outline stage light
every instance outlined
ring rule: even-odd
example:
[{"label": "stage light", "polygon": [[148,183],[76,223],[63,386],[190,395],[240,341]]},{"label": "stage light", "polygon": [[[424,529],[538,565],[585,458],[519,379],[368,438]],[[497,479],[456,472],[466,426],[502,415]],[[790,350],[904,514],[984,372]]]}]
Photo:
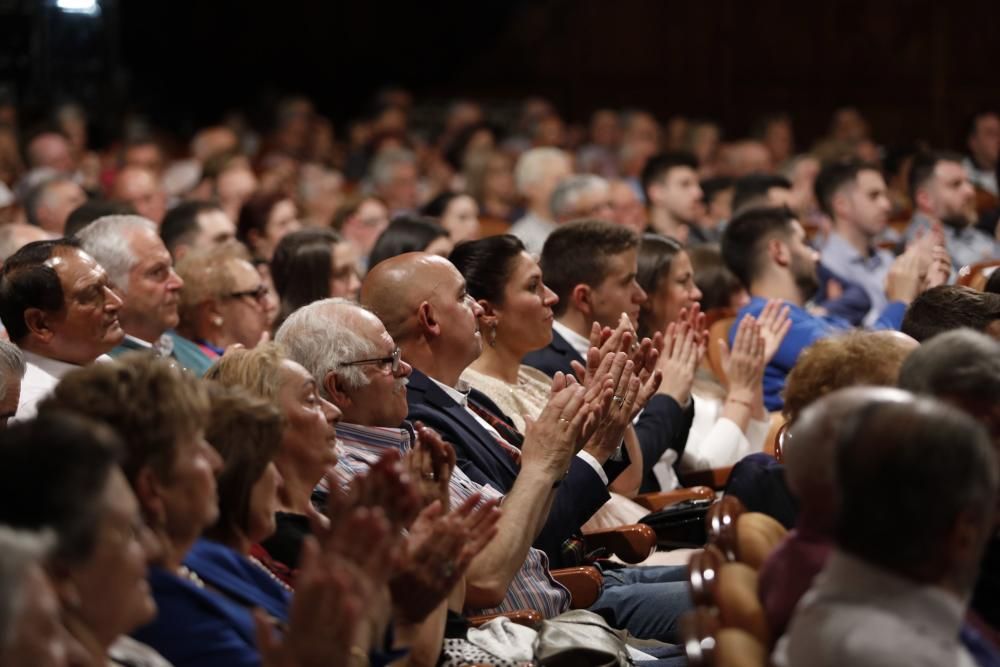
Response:
[{"label": "stage light", "polygon": [[57,8],[66,13],[77,14],[81,14],[91,16],[98,16],[100,13],[100,8],[98,0],[56,0],[55,4]]}]

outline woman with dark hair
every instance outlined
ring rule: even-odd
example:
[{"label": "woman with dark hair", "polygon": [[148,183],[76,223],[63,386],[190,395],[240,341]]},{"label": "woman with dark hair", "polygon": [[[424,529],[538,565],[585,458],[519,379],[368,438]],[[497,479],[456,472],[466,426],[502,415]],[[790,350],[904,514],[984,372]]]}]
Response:
[{"label": "woman with dark hair", "polygon": [[[485,311],[480,320],[485,344],[480,357],[461,374],[464,381],[490,398],[512,421],[519,431],[524,432],[527,419],[536,419],[549,399],[552,380],[541,371],[521,363],[524,356],[549,344],[552,338],[553,307],[558,301],[556,294],[545,285],[539,264],[526,250],[522,242],[512,235],[500,235],[458,245],[449,258],[466,280],[466,289]],[[642,454],[633,428],[629,425],[623,433],[631,464],[608,487],[613,493],[612,498],[591,520],[587,527],[605,527],[632,523],[649,512],[627,499],[637,493],[642,478]]]},{"label": "woman with dark hair", "polygon": [[750,302],[750,296],[746,289],[724,263],[719,246],[715,244],[703,244],[687,250],[693,268],[695,285],[702,294],[700,301],[702,311],[706,312],[716,309],[730,309],[735,312]]},{"label": "woman with dark hair", "polygon": [[281,191],[252,195],[241,207],[237,223],[237,239],[246,245],[254,259],[270,260],[279,241],[287,234],[301,228],[295,202]]},{"label": "woman with dark hair", "polygon": [[[679,466],[682,471],[730,466],[748,454],[762,450],[770,427],[769,416],[763,404],[763,373],[768,361],[777,349],[789,326],[787,308],[781,310],[779,302],[769,303],[758,322],[752,318],[744,318],[739,325],[728,365],[728,390],[701,370],[692,389],[695,414]],[[645,234],[642,239],[638,256],[637,281],[649,296],[639,310],[639,336],[649,336],[680,320],[681,312],[695,308],[703,295],[694,280],[694,270],[687,252],[674,239],[654,234]],[[652,469],[662,489],[667,490],[677,487],[675,452],[669,450]]]},{"label": "woman with dark hair", "polygon": [[432,219],[414,216],[403,216],[395,218],[377,240],[369,257],[369,269],[382,261],[406,253],[420,251],[447,257],[454,247],[447,231]]},{"label": "woman with dark hair", "polygon": [[307,228],[290,233],[279,242],[271,262],[271,274],[280,298],[280,310],[273,327],[275,331],[291,312],[314,301],[331,297],[338,297],[356,299],[360,284],[356,251],[352,244],[347,243],[333,230],[321,228]]},{"label": "woman with dark hair", "polygon": [[479,208],[475,200],[467,194],[446,191],[439,194],[424,206],[419,213],[423,215],[436,218],[438,222],[448,233],[452,241],[456,244],[464,241],[477,240],[480,234]]}]

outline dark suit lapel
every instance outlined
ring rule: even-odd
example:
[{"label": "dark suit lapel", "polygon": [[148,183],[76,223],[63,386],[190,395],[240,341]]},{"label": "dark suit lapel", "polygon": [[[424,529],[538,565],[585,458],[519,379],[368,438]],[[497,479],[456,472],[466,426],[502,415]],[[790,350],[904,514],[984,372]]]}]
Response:
[{"label": "dark suit lapel", "polygon": [[491,458],[509,471],[512,476],[516,477],[518,470],[510,455],[503,451],[492,435],[481,426],[465,408],[457,403],[438,386],[425,375],[415,369],[410,379],[411,383],[423,392],[427,403],[432,405],[453,421],[460,425],[469,438],[478,443],[481,450],[489,454]]}]

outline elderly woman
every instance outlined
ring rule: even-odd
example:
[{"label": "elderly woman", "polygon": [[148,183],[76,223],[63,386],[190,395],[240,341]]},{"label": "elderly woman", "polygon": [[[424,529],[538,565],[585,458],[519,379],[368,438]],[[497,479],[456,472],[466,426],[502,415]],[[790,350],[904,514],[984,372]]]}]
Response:
[{"label": "elderly woman", "polygon": [[268,328],[266,308],[267,288],[242,247],[235,242],[187,253],[175,269],[184,282],[180,295],[178,332],[187,339],[193,341],[209,359],[217,359],[228,347],[238,344],[251,349],[260,342]]},{"label": "elderly woman", "polygon": [[356,298],[361,284],[358,272],[358,257],[354,246],[346,242],[335,232],[329,229],[309,228],[290,233],[279,242],[271,263],[271,272],[280,300],[280,311],[273,328],[277,329],[290,313],[301,307],[317,300],[331,297]]},{"label": "elderly woman", "polygon": [[[278,345],[268,344],[253,350],[235,350],[218,361],[207,376],[225,386],[242,387],[276,405],[283,416],[284,428],[276,442],[280,442],[275,460],[283,485],[279,496],[275,535],[261,542],[259,549],[250,553],[278,579],[290,587],[299,583],[303,543],[316,525],[322,523],[311,503],[312,492],[336,462],[334,425],[340,419],[340,411],[320,396],[315,381],[302,366],[284,357]],[[496,520],[490,503],[471,513],[474,502],[439,520],[431,507],[422,512],[415,491],[407,484],[394,483],[394,488],[381,498],[383,509],[402,527],[408,527],[412,536],[426,535],[429,542],[440,539],[433,558],[461,564],[433,592],[426,595],[395,585],[392,590],[397,636],[411,647],[414,664],[435,663],[442,644],[447,595],[462,578],[472,556],[484,547],[493,530],[482,533],[473,529],[477,516],[486,517],[491,525]],[[395,575],[414,568],[430,571],[428,557],[418,557],[415,537],[401,545],[400,553],[413,559]],[[392,476],[396,458],[390,457],[373,467],[373,476]],[[372,604],[376,606],[390,596],[387,589],[374,593]],[[463,535],[463,540],[451,542],[448,533],[454,529]],[[340,489],[333,489],[334,501]],[[427,544],[427,556],[433,549]]]},{"label": "elderly woman", "polygon": [[[380,616],[362,622],[356,608],[368,587],[382,581],[395,543],[384,521],[375,515],[351,516],[356,542],[371,554],[371,566],[352,566],[348,577],[335,542],[326,544],[321,557],[312,543],[307,549],[300,577],[310,591],[289,607],[288,592],[238,550],[201,538],[203,532],[220,522],[215,475],[223,469],[219,454],[203,439],[212,406],[206,385],[166,360],[143,354],[123,356],[113,362],[91,365],[66,376],[41,410],[63,409],[86,413],[111,425],[127,441],[121,466],[136,495],[145,523],[158,544],[158,557],[148,576],[148,585],[131,582],[132,589],[152,594],[160,611],[153,622],[133,632],[135,637],[153,646],[177,666],[315,664],[321,657],[326,664],[347,664],[352,654],[382,645]],[[119,577],[89,577],[103,613],[122,614],[129,607],[107,604],[108,579],[119,585]],[[269,632],[273,623],[288,628],[281,644]],[[132,529],[143,535],[141,524],[131,523]],[[335,539],[344,544],[343,530]],[[129,528],[119,527],[128,536]]]},{"label": "elderly woman", "polygon": [[[22,594],[33,593],[23,601],[22,613],[34,613],[32,637],[47,638],[44,646],[36,644],[34,658],[25,661],[9,660],[5,650],[17,650],[6,642],[0,647],[1,665],[67,665],[67,648],[77,651],[71,662],[77,665],[84,653],[83,663],[104,665],[114,658],[141,657],[151,665],[167,665],[154,651],[124,636],[153,619],[157,610],[146,581],[147,563],[157,555],[156,545],[143,525],[136,499],[117,463],[122,443],[107,427],[73,415],[46,411],[36,419],[12,427],[6,432],[0,452],[0,523],[26,530],[50,529],[55,540],[47,559],[65,626],[73,638],[71,646],[58,622],[59,609],[52,609],[52,589],[40,571],[28,573]],[[31,649],[22,643],[19,650]]]},{"label": "elderly woman", "polygon": [[[770,304],[762,314],[759,329],[752,317],[741,322],[728,369],[728,390],[703,377],[696,381],[692,391],[695,413],[679,469],[694,470],[730,466],[749,453],[762,451],[770,426],[769,417],[763,402],[762,380],[764,369],[778,347],[788,328],[787,312],[780,311],[777,304]],[[694,270],[689,256],[680,244],[668,237],[648,234],[643,237],[639,252],[637,281],[649,297],[639,310],[639,336],[649,336],[680,320],[682,313],[691,313],[703,295],[694,280]],[[677,487],[674,452],[669,450],[653,470],[662,490]]]}]

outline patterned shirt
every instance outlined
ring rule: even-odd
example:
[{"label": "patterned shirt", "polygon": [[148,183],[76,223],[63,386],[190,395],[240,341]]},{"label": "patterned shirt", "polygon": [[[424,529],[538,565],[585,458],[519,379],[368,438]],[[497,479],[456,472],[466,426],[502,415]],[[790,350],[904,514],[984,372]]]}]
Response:
[{"label": "patterned shirt", "polygon": [[[490,609],[466,609],[467,613],[475,615],[501,613],[528,608],[536,610],[546,618],[551,618],[569,609],[570,593],[551,577],[547,555],[538,549],[530,548],[524,563],[511,582],[504,600],[499,607]],[[344,484],[357,475],[365,473],[387,450],[394,448],[405,453],[411,448],[411,432],[405,428],[368,427],[353,424],[339,423],[337,427],[338,447],[338,461],[336,471],[340,482]],[[485,498],[502,498],[502,494],[489,486],[480,486],[468,478],[457,466],[451,476],[451,507],[456,507],[478,491]]]}]

